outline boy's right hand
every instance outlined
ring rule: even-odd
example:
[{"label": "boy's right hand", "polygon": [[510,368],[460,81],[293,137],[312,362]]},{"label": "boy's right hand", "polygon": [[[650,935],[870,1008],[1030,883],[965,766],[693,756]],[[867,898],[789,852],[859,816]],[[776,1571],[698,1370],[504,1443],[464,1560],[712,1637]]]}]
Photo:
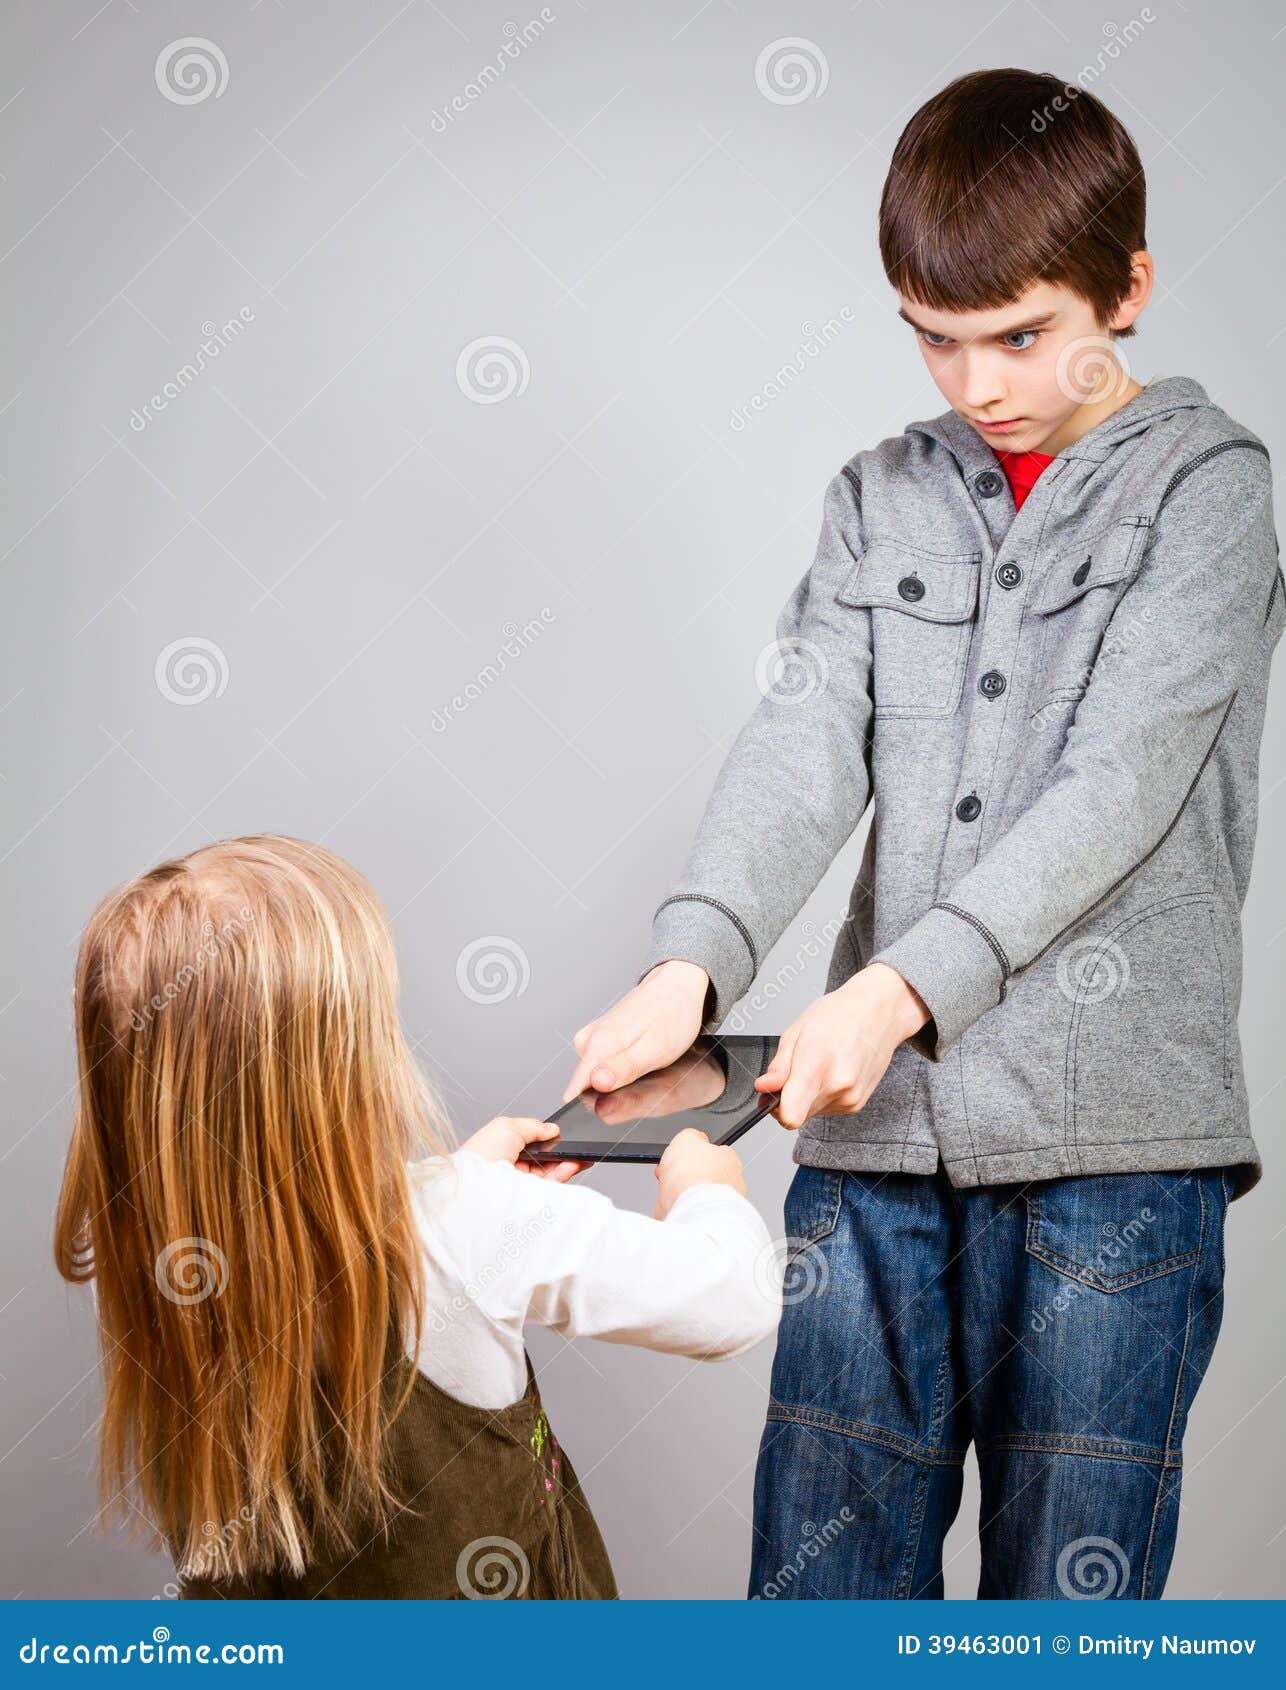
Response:
[{"label": "boy's right hand", "polygon": [[659,1188],[655,1219],[663,1220],[681,1192],[695,1185],[711,1183],[731,1186],[744,1197],[746,1192],[740,1156],[730,1147],[712,1145],[704,1131],[690,1128],[681,1131],[670,1141],[656,1169]]},{"label": "boy's right hand", "polygon": [[657,965],[637,985],[602,1016],[580,1028],[572,1040],[580,1060],[562,1098],[567,1102],[588,1088],[609,1092],[675,1060],[692,1045],[699,1033],[709,982],[705,969],[683,960],[670,960]]}]

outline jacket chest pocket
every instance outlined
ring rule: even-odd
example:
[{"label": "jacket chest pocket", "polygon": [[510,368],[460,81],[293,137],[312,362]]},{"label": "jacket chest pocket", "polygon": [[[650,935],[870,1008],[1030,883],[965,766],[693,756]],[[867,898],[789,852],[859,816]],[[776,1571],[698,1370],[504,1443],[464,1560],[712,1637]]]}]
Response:
[{"label": "jacket chest pocket", "polygon": [[932,553],[897,541],[876,539],[869,543],[835,597],[837,604],[870,611],[874,714],[889,717],[943,717],[951,715],[959,704],[976,613],[981,553],[947,555]]},{"label": "jacket chest pocket", "polygon": [[1143,628],[1132,630],[1126,625],[1113,630],[1106,643],[1104,636],[1121,595],[1137,569],[1148,536],[1150,518],[1138,517],[1121,520],[1050,564],[1033,605],[1040,620],[1039,649],[1035,669],[1037,680],[1032,695],[1037,715],[1044,706],[1082,697],[1101,659],[1117,655],[1145,632]]}]

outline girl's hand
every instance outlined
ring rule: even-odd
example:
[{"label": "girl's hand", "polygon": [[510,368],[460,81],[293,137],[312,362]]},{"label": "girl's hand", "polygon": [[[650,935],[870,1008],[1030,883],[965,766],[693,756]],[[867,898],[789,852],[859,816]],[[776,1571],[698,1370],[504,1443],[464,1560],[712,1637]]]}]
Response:
[{"label": "girl's hand", "polygon": [[710,1183],[729,1185],[745,1197],[746,1191],[740,1157],[732,1148],[712,1145],[704,1132],[690,1127],[681,1131],[670,1141],[656,1169],[659,1190],[655,1218],[662,1221],[681,1192],[695,1185]]},{"label": "girl's hand", "polygon": [[783,1034],[772,1063],[755,1084],[760,1093],[780,1092],[780,1101],[772,1112],[782,1125],[793,1131],[814,1115],[856,1113],[862,1108],[884,1074],[898,1046],[925,1025],[931,1016],[922,1000],[894,969],[882,963],[871,963],[840,987],[815,1001]]},{"label": "girl's hand", "polygon": [[564,1183],[592,1164],[570,1160],[554,1163],[532,1163],[521,1159],[526,1146],[556,1140],[560,1135],[560,1128],[554,1123],[525,1118],[497,1117],[466,1139],[461,1146],[489,1161],[506,1161],[514,1165],[518,1171]]}]

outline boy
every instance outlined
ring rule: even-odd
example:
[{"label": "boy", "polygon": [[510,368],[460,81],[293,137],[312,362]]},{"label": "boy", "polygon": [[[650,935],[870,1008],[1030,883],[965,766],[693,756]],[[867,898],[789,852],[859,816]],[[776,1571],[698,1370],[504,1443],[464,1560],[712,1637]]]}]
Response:
[{"label": "boy", "polygon": [[[1240,919],[1253,848],[1258,757],[1270,657],[1285,619],[1266,447],[1185,377],[1130,380],[1118,353],[1152,292],[1142,167],[1130,136],[1099,101],[1046,75],[1003,69],[959,78],[914,115],[896,147],[879,217],[884,267],[949,411],[853,457],[828,485],[816,560],[783,609],[777,631],[792,682],[762,699],[724,764],[677,890],[658,909],[646,974],[622,1001],[575,1037],[580,1063],[567,1090],[615,1087],[670,1059],[727,1014],[873,800],[876,818],[823,995],[789,1027],[760,1088],[779,1093],[778,1120],[799,1132],[785,1224],[811,1294],[786,1299],[756,1480],[751,1594],[872,1598],[941,1596],[943,1539],[959,1503],[964,1450],[973,1441],[981,1473],[982,1598],[1160,1597],[1174,1549],[1184,1424],[1220,1325],[1225,1208],[1260,1176],[1239,1052]],[[800,1553],[827,1521],[820,1553]]]}]

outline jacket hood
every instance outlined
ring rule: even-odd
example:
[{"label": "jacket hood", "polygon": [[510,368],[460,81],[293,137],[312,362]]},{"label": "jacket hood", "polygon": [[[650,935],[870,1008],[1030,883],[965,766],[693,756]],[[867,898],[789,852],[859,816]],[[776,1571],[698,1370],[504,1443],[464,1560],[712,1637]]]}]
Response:
[{"label": "jacket hood", "polygon": [[[1054,456],[1058,458],[1081,458],[1101,462],[1124,440],[1146,429],[1152,422],[1182,410],[1216,409],[1202,385],[1194,379],[1181,376],[1155,377],[1140,392],[1087,433]],[[1000,462],[988,442],[962,417],[950,410],[935,418],[909,424],[905,432],[926,434],[955,455],[967,477]]]}]

